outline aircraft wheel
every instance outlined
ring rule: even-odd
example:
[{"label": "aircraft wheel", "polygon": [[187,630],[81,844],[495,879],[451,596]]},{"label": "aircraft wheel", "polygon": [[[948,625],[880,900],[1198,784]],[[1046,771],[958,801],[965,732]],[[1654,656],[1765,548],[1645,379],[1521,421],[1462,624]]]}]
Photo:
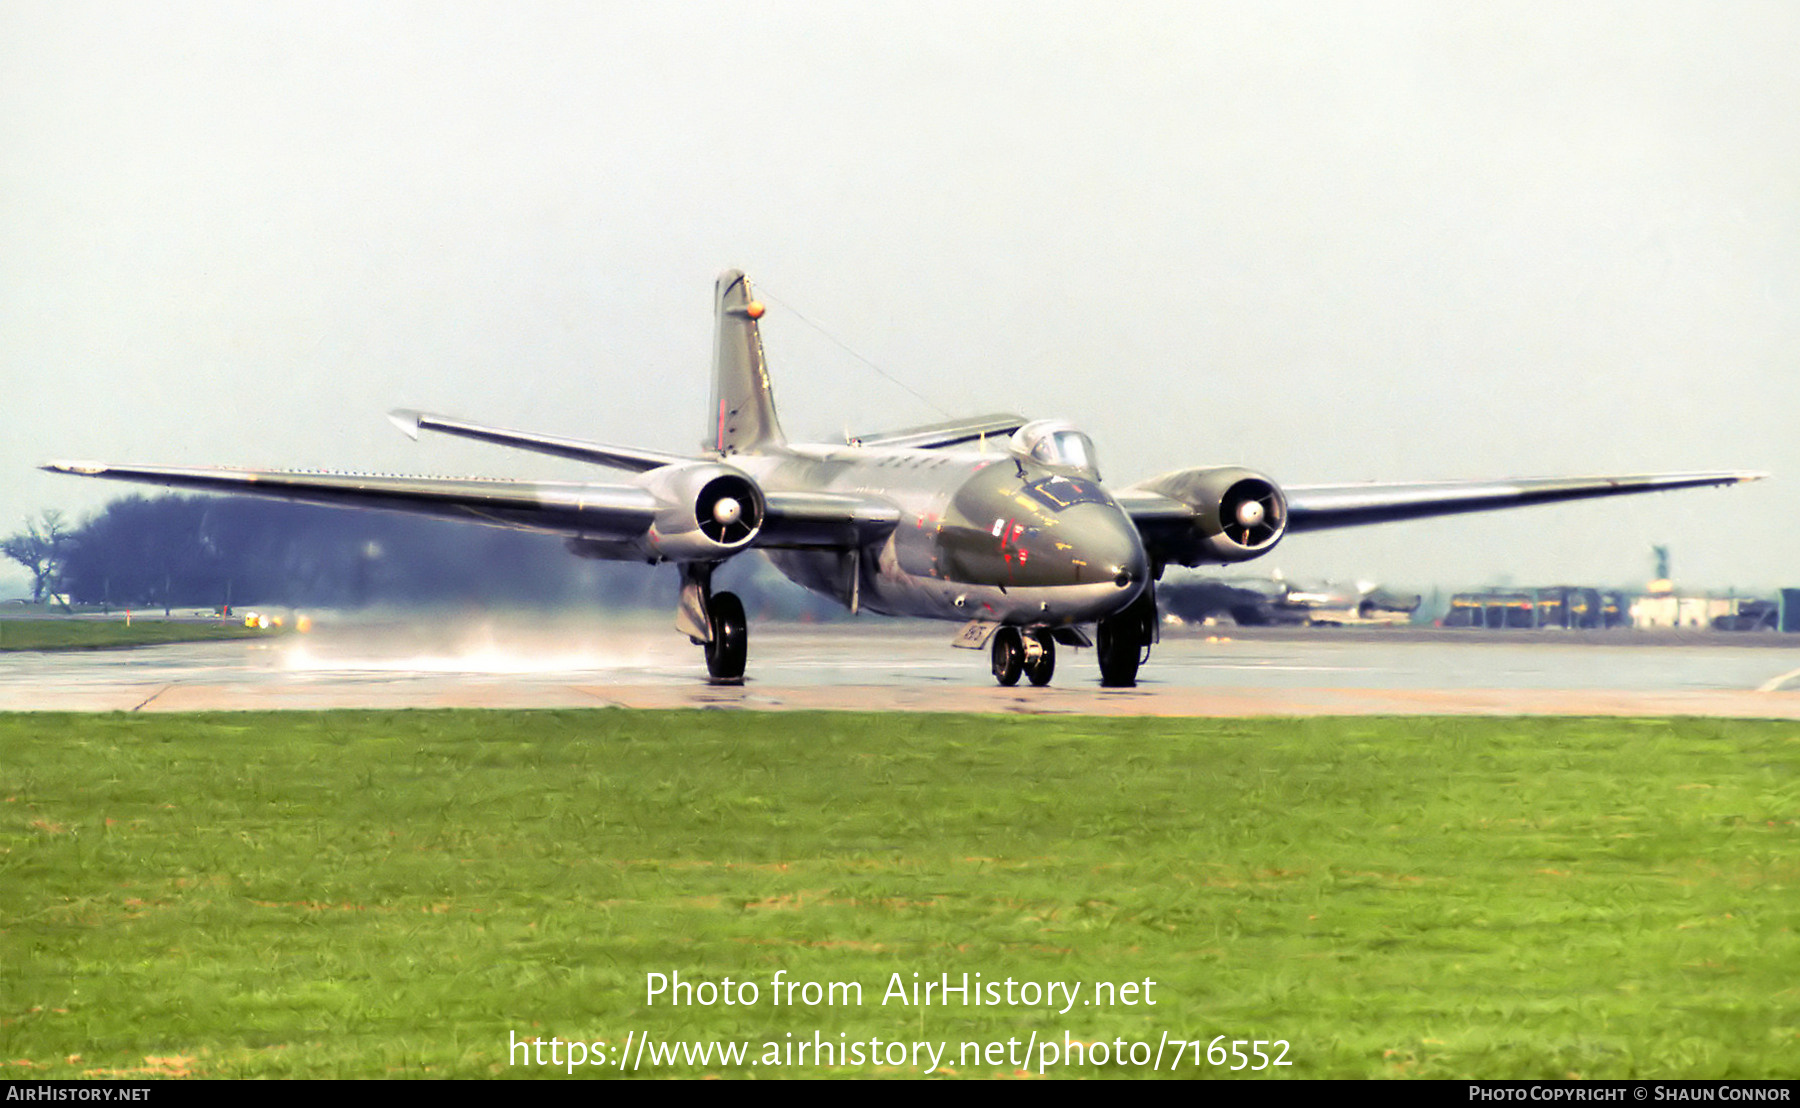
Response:
[{"label": "aircraft wheel", "polygon": [[1036,632],[1032,636],[1039,648],[1035,655],[1028,653],[1023,663],[1024,674],[1033,686],[1041,687],[1049,684],[1053,676],[1055,665],[1055,642],[1050,632],[1041,630]]},{"label": "aircraft wheel", "polygon": [[1141,657],[1141,650],[1133,635],[1127,630],[1116,627],[1113,620],[1102,620],[1098,626],[1097,649],[1103,687],[1134,687]]},{"label": "aircraft wheel", "polygon": [[724,592],[713,595],[708,606],[711,618],[712,642],[705,644],[704,650],[711,683],[718,685],[737,685],[742,683],[747,657],[747,622],[741,600],[732,593]]},{"label": "aircraft wheel", "polygon": [[1138,669],[1147,658],[1154,633],[1155,601],[1146,594],[1118,615],[1099,621],[1097,628],[1097,647],[1103,687],[1134,688]]},{"label": "aircraft wheel", "polygon": [[991,650],[993,676],[1000,685],[1009,687],[1017,684],[1024,669],[1025,652],[1020,631],[1014,627],[1001,627],[994,633]]}]

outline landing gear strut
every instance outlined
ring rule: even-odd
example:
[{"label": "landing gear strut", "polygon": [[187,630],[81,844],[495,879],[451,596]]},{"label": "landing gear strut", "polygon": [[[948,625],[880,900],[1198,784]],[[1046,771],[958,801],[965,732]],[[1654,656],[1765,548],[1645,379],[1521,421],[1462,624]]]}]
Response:
[{"label": "landing gear strut", "polygon": [[710,584],[713,565],[706,563],[687,563],[682,565],[682,592],[676,620],[677,628],[688,635],[691,641],[703,646],[710,680],[713,685],[742,685],[747,655],[747,621],[741,600],[730,592],[712,593]]},{"label": "landing gear strut", "polygon": [[1049,631],[1041,629],[1031,632],[1025,639],[1026,656],[1023,665],[1025,675],[1033,686],[1040,687],[1048,685],[1052,678],[1055,666],[1055,641]]},{"label": "landing gear strut", "polygon": [[1147,588],[1134,602],[1119,614],[1099,621],[1097,628],[1097,647],[1103,687],[1129,688],[1135,686],[1138,669],[1147,660],[1155,638],[1157,611],[1152,590]]}]

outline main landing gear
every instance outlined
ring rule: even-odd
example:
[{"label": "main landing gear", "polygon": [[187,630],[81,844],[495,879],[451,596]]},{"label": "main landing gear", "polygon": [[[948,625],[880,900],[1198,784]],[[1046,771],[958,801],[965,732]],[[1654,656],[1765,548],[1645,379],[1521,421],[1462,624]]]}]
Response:
[{"label": "main landing gear", "polygon": [[1022,674],[1035,686],[1041,687],[1049,684],[1054,674],[1055,662],[1055,641],[1048,629],[1038,629],[1027,632],[1013,626],[1003,626],[994,632],[991,647],[992,671],[999,685],[1010,687],[1017,684]]},{"label": "main landing gear", "polygon": [[710,681],[713,685],[742,685],[747,656],[747,621],[741,600],[731,592],[712,593],[710,586],[712,565],[703,563],[687,563],[682,565],[682,591],[677,616],[677,627],[703,648]]},{"label": "main landing gear", "polygon": [[1103,687],[1126,688],[1135,687],[1138,669],[1147,660],[1156,635],[1157,610],[1152,592],[1147,587],[1137,600],[1117,615],[1099,621],[1097,628],[1097,649]]},{"label": "main landing gear", "polygon": [[711,597],[710,607],[712,640],[703,645],[711,683],[722,685],[742,684],[747,659],[747,621],[742,603],[734,593],[723,592]]}]

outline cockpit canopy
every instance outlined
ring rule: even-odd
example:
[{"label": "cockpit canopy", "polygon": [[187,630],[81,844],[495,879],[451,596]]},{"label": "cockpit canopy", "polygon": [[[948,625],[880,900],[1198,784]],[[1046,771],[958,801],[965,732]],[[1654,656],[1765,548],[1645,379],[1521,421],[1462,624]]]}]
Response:
[{"label": "cockpit canopy", "polygon": [[1046,465],[1073,468],[1099,481],[1097,457],[1092,440],[1069,422],[1061,420],[1039,420],[1026,423],[1011,437],[1009,449],[1015,454]]}]

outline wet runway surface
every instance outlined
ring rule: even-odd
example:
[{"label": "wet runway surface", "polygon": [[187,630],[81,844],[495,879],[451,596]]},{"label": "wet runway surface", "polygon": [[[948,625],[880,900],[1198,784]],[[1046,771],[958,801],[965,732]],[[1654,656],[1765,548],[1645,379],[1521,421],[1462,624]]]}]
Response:
[{"label": "wet runway surface", "polygon": [[0,654],[0,710],[161,711],[360,707],[728,707],[1237,716],[1339,714],[1680,714],[1800,719],[1800,641],[1715,639],[1677,645],[1600,637],[1517,639],[1503,633],[1312,630],[1185,632],[1164,638],[1132,690],[1102,690],[1092,651],[1062,650],[1052,687],[999,689],[987,673],[986,652],[951,649],[952,625],[864,620],[847,624],[752,627],[749,680],[739,689],[708,686],[699,650],[663,624],[446,623],[426,620],[339,626],[273,640],[179,645],[128,650]]}]

